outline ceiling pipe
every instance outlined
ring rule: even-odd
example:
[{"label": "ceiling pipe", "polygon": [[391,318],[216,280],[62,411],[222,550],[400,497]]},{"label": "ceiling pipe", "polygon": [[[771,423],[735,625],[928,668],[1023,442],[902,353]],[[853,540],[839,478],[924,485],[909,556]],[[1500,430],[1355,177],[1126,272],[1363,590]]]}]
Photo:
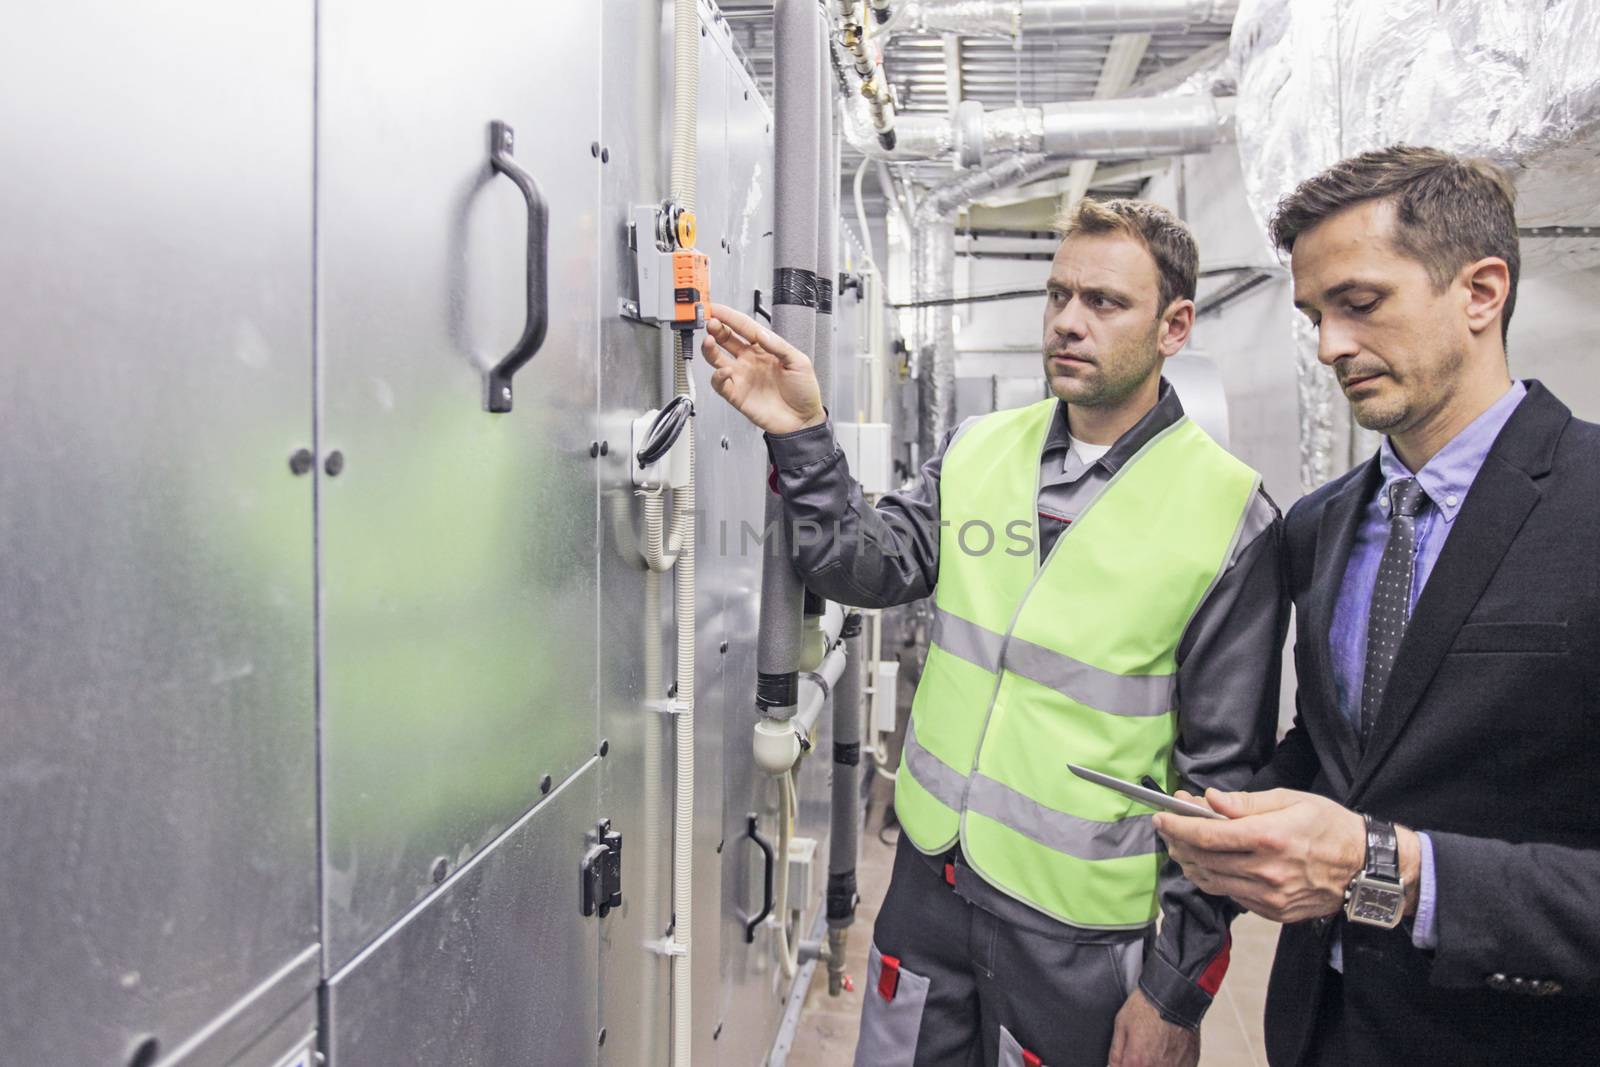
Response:
[{"label": "ceiling pipe", "polygon": [[[1232,137],[1234,98],[1201,96],[1064,101],[1034,106],[986,110],[977,101],[966,101],[954,115],[903,115],[896,121],[897,146],[887,151],[876,141],[860,94],[848,93],[843,131],[854,148],[868,158],[896,162],[951,158],[960,168],[982,167],[999,155],[1029,154],[1081,159],[1140,158],[1200,151]],[[852,72],[835,62],[836,77],[849,88]]]},{"label": "ceiling pipe", "polygon": [[895,5],[894,15],[881,32],[951,33],[972,36],[1018,36],[1034,28],[1092,33],[1173,32],[1200,26],[1231,26],[1238,7],[1238,0],[905,0]]}]

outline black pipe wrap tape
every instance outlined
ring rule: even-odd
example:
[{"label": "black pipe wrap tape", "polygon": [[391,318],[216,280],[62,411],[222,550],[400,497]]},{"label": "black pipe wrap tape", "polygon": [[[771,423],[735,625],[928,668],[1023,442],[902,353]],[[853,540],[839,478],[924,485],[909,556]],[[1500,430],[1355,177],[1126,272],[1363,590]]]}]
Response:
[{"label": "black pipe wrap tape", "polygon": [[826,893],[826,917],[831,922],[853,919],[859,898],[857,887],[855,869],[847,871],[831,873],[828,878]]},{"label": "black pipe wrap tape", "polygon": [[777,674],[758,673],[757,686],[757,704],[763,708],[774,707],[793,707],[798,701],[798,673]]},{"label": "black pipe wrap tape", "polygon": [[833,746],[833,762],[838,765],[855,766],[859,765],[861,746],[859,742],[846,744],[835,742]]},{"label": "black pipe wrap tape", "polygon": [[832,314],[834,293],[834,287],[831,279],[817,278],[817,291],[818,301],[816,306],[819,314]]},{"label": "black pipe wrap tape", "polygon": [[863,625],[863,617],[861,613],[853,611],[846,615],[841,632],[841,639],[846,639],[858,636],[862,633]]},{"label": "black pipe wrap tape", "polygon": [[780,267],[775,270],[772,303],[776,305],[793,305],[817,309],[819,298],[819,279],[814,272],[800,268],[792,268]]},{"label": "black pipe wrap tape", "polygon": [[819,616],[825,613],[826,607],[826,599],[808,589],[804,591],[803,614],[807,616]]}]

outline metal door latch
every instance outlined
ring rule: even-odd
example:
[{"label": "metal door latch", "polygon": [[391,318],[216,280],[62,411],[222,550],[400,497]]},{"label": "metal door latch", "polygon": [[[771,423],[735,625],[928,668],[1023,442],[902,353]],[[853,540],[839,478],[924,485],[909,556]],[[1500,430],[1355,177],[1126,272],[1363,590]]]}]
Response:
[{"label": "metal door latch", "polygon": [[598,823],[596,834],[591,835],[591,847],[586,851],[581,866],[581,890],[582,914],[587,917],[597,914],[603,918],[614,908],[622,904],[621,850],[623,841],[620,832],[612,830],[610,820],[603,820]]}]

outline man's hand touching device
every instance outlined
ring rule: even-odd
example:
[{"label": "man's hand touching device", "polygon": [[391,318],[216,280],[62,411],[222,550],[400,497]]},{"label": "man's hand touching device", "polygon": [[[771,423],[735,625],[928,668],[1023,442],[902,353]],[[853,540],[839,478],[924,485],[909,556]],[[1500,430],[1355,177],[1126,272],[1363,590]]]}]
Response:
[{"label": "man's hand touching device", "polygon": [[724,305],[712,303],[702,353],[714,369],[711,381],[715,391],[761,429],[770,434],[788,434],[826,421],[819,386],[810,358],[749,316]]}]

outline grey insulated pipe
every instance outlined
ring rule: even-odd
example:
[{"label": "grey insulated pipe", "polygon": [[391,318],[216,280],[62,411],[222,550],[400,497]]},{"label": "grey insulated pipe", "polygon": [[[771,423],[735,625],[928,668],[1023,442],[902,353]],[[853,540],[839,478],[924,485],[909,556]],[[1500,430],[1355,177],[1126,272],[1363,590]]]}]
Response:
[{"label": "grey insulated pipe", "polygon": [[[820,10],[814,0],[774,0],[775,176],[774,276],[772,302],[773,330],[803,352],[815,352],[817,293],[820,103],[824,86],[822,64],[823,35]],[[792,564],[792,539],[778,494],[769,486],[765,514],[767,536],[763,548],[757,658],[757,703],[764,716],[786,720],[795,716],[801,646],[802,583]]]},{"label": "grey insulated pipe", "polygon": [[854,921],[858,897],[856,869],[861,821],[861,777],[862,675],[864,668],[862,616],[854,610],[847,615],[842,633],[846,655],[844,670],[834,690],[832,715],[833,761],[831,789],[830,852],[826,896],[826,916],[829,929],[829,996],[838,996],[842,990],[845,967],[846,930]]},{"label": "grey insulated pipe", "polygon": [[[836,271],[839,182],[834,142],[834,96],[829,79],[822,77],[818,100],[818,199],[816,241],[816,291],[817,295],[814,348],[810,351],[818,377],[825,403],[830,402],[833,383],[833,306]],[[819,69],[825,70],[829,61],[827,33],[819,33],[824,51],[819,52]]]}]

